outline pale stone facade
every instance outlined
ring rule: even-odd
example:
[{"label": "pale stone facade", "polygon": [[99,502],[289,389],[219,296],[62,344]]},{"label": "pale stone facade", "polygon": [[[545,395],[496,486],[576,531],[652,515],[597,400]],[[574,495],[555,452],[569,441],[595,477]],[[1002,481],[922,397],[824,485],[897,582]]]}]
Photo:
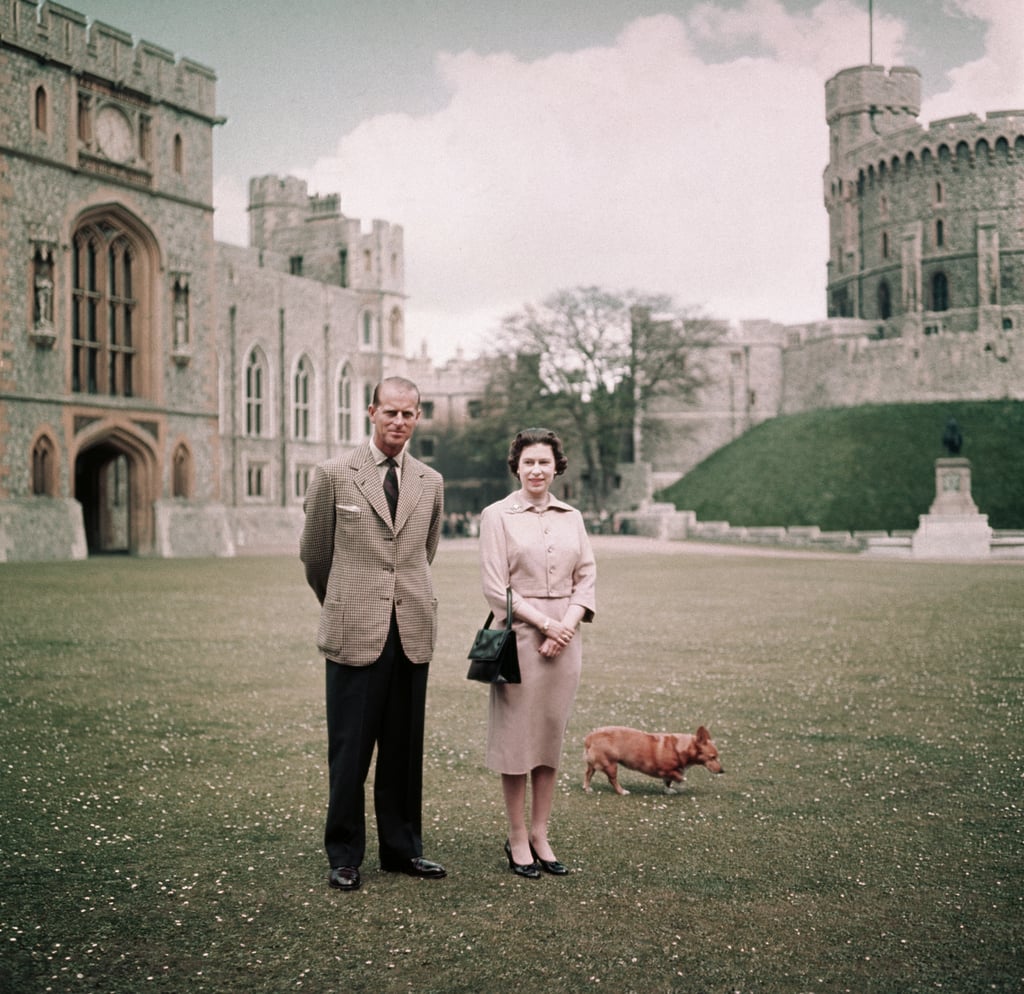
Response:
[{"label": "pale stone facade", "polygon": [[206,528],[199,544],[205,551],[228,551],[230,541],[220,502],[212,214],[212,130],[216,122],[213,72],[99,23],[87,30],[85,18],[66,7],[15,1],[0,5],[0,177],[0,487],[0,559],[69,558],[88,550],[173,554],[164,544],[179,511],[201,516]]},{"label": "pale stone facade", "polygon": [[0,534],[0,560],[80,558],[90,553],[124,552],[165,556],[230,555],[246,547],[296,543],[305,485],[315,463],[367,437],[366,409],[374,383],[385,375],[400,374],[426,381],[434,392],[415,444],[428,458],[437,417],[465,405],[463,376],[453,375],[454,397],[445,393],[445,377],[426,360],[405,357],[403,236],[401,227],[376,220],[368,228],[342,214],[338,196],[310,197],[299,179],[266,176],[250,183],[251,248],[215,244],[212,233],[212,133],[217,124],[214,72],[56,4],[15,0],[0,4]]}]

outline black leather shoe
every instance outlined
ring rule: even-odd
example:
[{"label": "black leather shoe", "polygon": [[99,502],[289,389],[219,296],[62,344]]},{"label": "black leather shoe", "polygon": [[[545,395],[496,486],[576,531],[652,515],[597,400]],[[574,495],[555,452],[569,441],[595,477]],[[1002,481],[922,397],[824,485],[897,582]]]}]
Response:
[{"label": "black leather shoe", "polygon": [[541,859],[537,854],[532,843],[530,845],[531,853],[534,857],[536,863],[546,872],[553,875],[566,875],[570,872],[567,867],[557,860],[547,860]]},{"label": "black leather shoe", "polygon": [[358,868],[350,866],[340,866],[338,867],[332,867],[329,876],[329,885],[333,888],[339,889],[345,891],[353,891],[359,889],[361,882],[360,876]]},{"label": "black leather shoe", "polygon": [[416,877],[430,879],[438,879],[446,877],[446,871],[443,866],[422,857],[416,857],[408,860],[393,862],[382,862],[381,867],[385,872],[397,872]]},{"label": "black leather shoe", "polygon": [[540,876],[540,871],[536,863],[524,864],[515,863],[513,856],[509,840],[506,840],[504,848],[508,861],[510,869],[516,875],[529,879],[538,879]]}]

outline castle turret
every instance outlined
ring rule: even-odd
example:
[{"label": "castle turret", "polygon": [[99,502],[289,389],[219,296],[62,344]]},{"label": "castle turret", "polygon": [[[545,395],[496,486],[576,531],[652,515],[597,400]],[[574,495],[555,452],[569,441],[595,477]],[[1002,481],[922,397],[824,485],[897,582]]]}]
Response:
[{"label": "castle turret", "polygon": [[290,176],[282,178],[275,175],[267,175],[251,179],[249,195],[250,233],[250,245],[255,248],[268,249],[272,246],[274,233],[282,229],[300,227],[305,220],[309,211],[308,187],[306,181]]},{"label": "castle turret", "polygon": [[921,79],[918,70],[908,67],[894,67],[887,71],[883,67],[871,65],[842,70],[826,83],[826,118],[830,131],[830,163],[833,168],[841,168],[841,160],[853,149],[866,142],[916,124],[921,102]]}]

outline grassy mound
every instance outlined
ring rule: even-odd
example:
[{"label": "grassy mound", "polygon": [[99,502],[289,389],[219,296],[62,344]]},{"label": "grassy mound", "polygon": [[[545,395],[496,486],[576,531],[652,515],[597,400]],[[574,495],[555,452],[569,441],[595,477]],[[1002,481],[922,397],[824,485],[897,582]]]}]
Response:
[{"label": "grassy mound", "polygon": [[697,515],[700,520],[725,520],[738,526],[816,525],[825,530],[900,530],[917,528],[919,515],[927,512],[935,496],[934,459],[946,455],[941,439],[948,417],[956,417],[964,439],[960,454],[972,462],[972,496],[994,529],[1024,529],[1024,402],[1009,401],[868,406],[825,410],[776,418],[757,427],[715,453],[657,496]]}]

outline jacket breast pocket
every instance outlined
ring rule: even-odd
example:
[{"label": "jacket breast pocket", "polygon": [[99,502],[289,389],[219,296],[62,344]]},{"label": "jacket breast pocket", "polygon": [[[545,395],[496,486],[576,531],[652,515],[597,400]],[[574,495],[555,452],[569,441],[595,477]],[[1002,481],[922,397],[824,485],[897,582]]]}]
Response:
[{"label": "jacket breast pocket", "polygon": [[356,505],[335,504],[335,533],[336,539],[340,537],[346,538],[355,534],[360,525],[362,516],[362,508]]}]

